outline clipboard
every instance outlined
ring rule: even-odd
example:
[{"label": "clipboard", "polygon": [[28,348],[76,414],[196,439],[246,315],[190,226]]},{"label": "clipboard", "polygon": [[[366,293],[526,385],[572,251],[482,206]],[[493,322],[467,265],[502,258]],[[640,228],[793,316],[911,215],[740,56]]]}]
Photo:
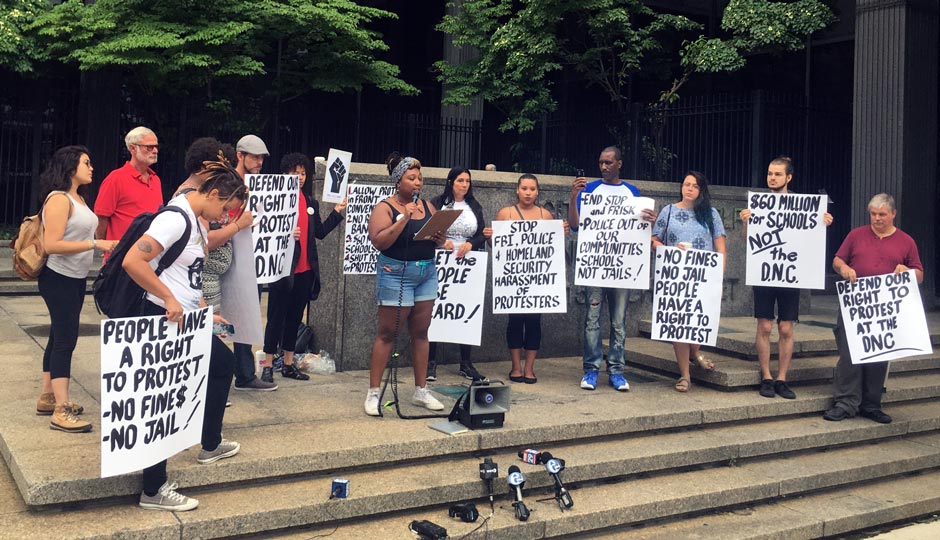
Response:
[{"label": "clipboard", "polygon": [[444,209],[436,212],[414,236],[414,241],[425,241],[432,240],[434,235],[439,232],[446,232],[464,210],[461,209]]}]

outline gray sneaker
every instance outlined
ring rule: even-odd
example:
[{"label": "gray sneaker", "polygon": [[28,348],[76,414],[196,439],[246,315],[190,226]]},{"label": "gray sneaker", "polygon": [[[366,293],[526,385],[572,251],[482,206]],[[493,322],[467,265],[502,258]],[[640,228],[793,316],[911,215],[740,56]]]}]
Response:
[{"label": "gray sneaker", "polygon": [[266,382],[256,377],[249,382],[243,385],[235,384],[235,390],[242,391],[274,391],[278,389],[278,384]]},{"label": "gray sneaker", "polygon": [[198,455],[197,462],[201,464],[208,464],[213,463],[221,459],[232,457],[238,453],[240,449],[240,443],[229,441],[222,439],[222,440],[215,450],[210,451],[202,449]]},{"label": "gray sneaker", "polygon": [[198,500],[183,495],[176,492],[178,484],[167,482],[160,487],[157,494],[153,496],[149,496],[142,492],[139,501],[139,506],[143,508],[152,510],[175,511],[187,511],[195,509],[199,504]]}]

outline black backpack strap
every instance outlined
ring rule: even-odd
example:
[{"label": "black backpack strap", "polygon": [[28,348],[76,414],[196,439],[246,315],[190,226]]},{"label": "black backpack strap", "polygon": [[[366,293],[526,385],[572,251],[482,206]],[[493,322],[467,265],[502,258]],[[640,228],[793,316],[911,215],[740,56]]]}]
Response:
[{"label": "black backpack strap", "polygon": [[155,274],[159,276],[164,270],[174,263],[181,254],[187,245],[192,231],[192,224],[187,214],[183,209],[173,206],[165,206],[158,211],[158,214],[167,211],[171,211],[181,214],[185,222],[185,227],[183,235],[167,249],[157,266]]}]

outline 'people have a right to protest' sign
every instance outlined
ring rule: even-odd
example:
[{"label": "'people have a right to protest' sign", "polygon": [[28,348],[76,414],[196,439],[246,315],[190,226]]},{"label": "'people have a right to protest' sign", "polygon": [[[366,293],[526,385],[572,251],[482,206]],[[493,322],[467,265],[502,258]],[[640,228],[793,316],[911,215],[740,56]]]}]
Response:
[{"label": "'people have a right to protest' sign", "polygon": [[652,339],[665,341],[714,346],[717,342],[723,281],[723,256],[716,252],[690,249],[684,250],[673,247],[661,246],[656,249],[655,276],[652,313]]},{"label": "'people have a right to protest' sign", "polygon": [[932,348],[924,310],[914,270],[898,273],[858,278],[854,284],[848,281],[836,282],[843,324],[853,364],[878,362],[931,353]]},{"label": "'people have a right to protest' sign", "polygon": [[751,211],[751,218],[747,225],[746,285],[810,289],[825,289],[826,226],[824,220],[828,198],[824,195],[804,195],[785,193],[748,192],[748,207]]},{"label": "'people have a right to protest' sign", "polygon": [[394,194],[396,190],[395,185],[370,185],[353,183],[349,185],[345,235],[343,267],[344,274],[374,274],[378,252],[369,240],[368,229],[369,218],[373,209],[378,203]]},{"label": "'people have a right to protest' sign", "polygon": [[563,226],[560,220],[522,220],[516,221],[492,221],[493,292],[493,314],[528,313],[566,313],[567,301]]},{"label": "'people have a right to protest' sign", "polygon": [[108,319],[101,322],[101,478],[142,470],[200,442],[202,430],[211,351],[212,311],[210,307],[184,313],[180,324],[168,323],[165,316],[156,316]]},{"label": "'people have a right to protest' sign", "polygon": [[649,253],[651,233],[651,224],[641,219],[641,210],[654,208],[654,199],[609,193],[585,193],[581,194],[580,220],[578,234],[577,255],[575,261],[575,285],[647,290],[649,286]]},{"label": "'people have a right to protest' sign", "polygon": [[248,174],[245,179],[249,189],[248,207],[258,222],[252,229],[252,236],[254,244],[255,268],[258,284],[272,283],[290,274],[295,240],[292,234],[297,225],[297,216],[299,205],[299,176],[293,175]]},{"label": "'people have a right to protest' sign", "polygon": [[483,311],[486,286],[487,258],[485,253],[471,251],[459,259],[452,250],[436,250],[435,267],[438,274],[438,293],[432,312],[432,319],[428,332],[429,340],[433,342],[466,344],[479,346],[481,342]]}]

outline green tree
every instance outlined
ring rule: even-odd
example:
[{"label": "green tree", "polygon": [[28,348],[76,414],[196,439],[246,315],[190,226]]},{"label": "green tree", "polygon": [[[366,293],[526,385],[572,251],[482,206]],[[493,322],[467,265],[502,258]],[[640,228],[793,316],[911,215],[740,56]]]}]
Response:
[{"label": "green tree", "polygon": [[[772,1],[768,0],[730,0],[722,19],[723,36],[703,36],[701,25],[685,17],[657,12],[639,0],[460,0],[455,15],[446,16],[437,28],[453,37],[455,44],[475,47],[480,54],[473,60],[459,65],[440,61],[436,66],[447,88],[446,103],[467,104],[477,95],[500,110],[508,117],[500,129],[529,132],[544,115],[557,109],[553,83],[563,70],[579,75],[586,83],[601,88],[621,112],[633,100],[628,90],[631,78],[640,75],[672,79],[671,65],[679,64],[680,74],[651,106],[654,138],[650,145],[656,175],[672,160],[667,150],[662,148],[662,132],[667,108],[676,102],[680,88],[696,73],[732,72],[744,67],[746,55],[756,52],[801,49],[810,34],[826,26],[832,19],[832,12],[819,0]],[[623,144],[623,130],[614,129],[612,135]]]},{"label": "green tree", "polygon": [[33,22],[37,16],[46,10],[48,3],[44,0],[0,0],[0,66],[5,66],[15,72],[22,73],[30,73],[34,68],[35,62],[40,58],[40,52],[34,40],[26,34],[26,30]]},{"label": "green tree", "polygon": [[377,57],[388,48],[380,34],[368,28],[373,21],[396,17],[393,13],[359,4],[350,0],[159,0],[98,0],[90,4],[79,0],[68,0],[39,14],[25,30],[44,60],[74,64],[82,71],[121,68],[130,74],[132,79],[155,90],[172,93],[204,89],[211,100],[214,81],[250,77],[272,72],[284,75],[280,83],[294,91],[358,89],[371,83],[383,90],[408,94],[416,93],[416,89],[398,77],[398,67]]}]

